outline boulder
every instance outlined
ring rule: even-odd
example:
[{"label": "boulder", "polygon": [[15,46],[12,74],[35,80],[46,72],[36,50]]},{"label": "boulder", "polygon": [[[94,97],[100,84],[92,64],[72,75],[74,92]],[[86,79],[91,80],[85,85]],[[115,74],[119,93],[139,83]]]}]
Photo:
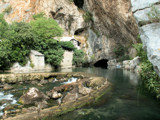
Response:
[{"label": "boulder", "polygon": [[130,60],[127,60],[123,61],[123,68],[129,70],[130,70]]},{"label": "boulder", "polygon": [[52,93],[52,97],[53,99],[57,99],[62,97],[62,94],[55,91],[55,92]]},{"label": "boulder", "polygon": [[138,57],[136,57],[132,60],[130,62],[130,70],[133,71],[137,68],[136,67],[140,64],[140,57],[136,56]]},{"label": "boulder", "polygon": [[44,85],[48,83],[48,81],[46,80],[41,80],[40,83],[42,85]]},{"label": "boulder", "polygon": [[31,88],[23,95],[19,98],[19,102],[26,105],[29,104],[34,104],[36,102],[40,102],[48,99],[48,97],[43,93],[36,88],[32,87],[34,88]]},{"label": "boulder", "polygon": [[72,101],[76,101],[78,98],[78,93],[66,93],[68,94],[64,97],[63,102],[63,103]]},{"label": "boulder", "polygon": [[91,88],[83,87],[81,88],[79,88],[79,93],[83,95],[86,95],[92,92],[92,89]]},{"label": "boulder", "polygon": [[106,80],[107,79],[105,79],[102,77],[92,77],[89,81],[89,83],[87,85],[90,87],[95,89],[96,88],[102,87],[100,86],[103,85]]},{"label": "boulder", "polygon": [[147,55],[149,60],[153,65],[155,70],[160,77],[160,60],[159,62],[160,58],[160,39],[159,41],[160,35],[160,23],[153,23],[151,24],[146,25],[142,27],[141,28],[141,36],[140,36],[143,43],[144,47],[147,52]]},{"label": "boulder", "polygon": [[3,90],[10,90],[14,88],[10,85],[6,84],[3,86]]}]

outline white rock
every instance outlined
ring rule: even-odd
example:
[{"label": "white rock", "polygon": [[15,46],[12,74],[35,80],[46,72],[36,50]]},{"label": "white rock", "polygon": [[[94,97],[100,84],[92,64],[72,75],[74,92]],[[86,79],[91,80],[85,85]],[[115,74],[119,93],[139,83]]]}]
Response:
[{"label": "white rock", "polygon": [[143,9],[147,7],[149,7],[154,4],[158,2],[160,2],[159,0],[131,0],[132,7],[132,11],[137,11],[135,10]]},{"label": "white rock", "polygon": [[144,47],[147,51],[147,55],[149,60],[153,65],[156,71],[159,75],[160,77],[160,71],[159,73],[160,69],[160,23],[153,23],[151,24],[146,25],[142,27],[141,28],[141,36],[140,36],[143,43]]},{"label": "white rock", "polygon": [[53,99],[57,99],[63,96],[62,95],[62,94],[57,92],[53,92],[52,97]]},{"label": "white rock", "polygon": [[[148,15],[148,13],[152,13],[152,11],[153,13],[152,8],[145,8],[147,9],[140,10],[134,13],[134,16],[137,22],[137,23],[142,22],[146,22],[151,20]],[[158,10],[160,10],[160,5],[155,5],[155,8]]]},{"label": "white rock", "polygon": [[130,70],[134,71],[136,68],[140,63],[140,57],[136,56],[138,57],[135,57],[134,59],[130,61]]}]

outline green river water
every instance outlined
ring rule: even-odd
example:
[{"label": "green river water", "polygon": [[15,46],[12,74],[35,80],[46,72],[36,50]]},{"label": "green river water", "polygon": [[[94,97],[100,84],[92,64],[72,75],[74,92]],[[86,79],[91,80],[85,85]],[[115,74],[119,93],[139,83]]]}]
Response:
[{"label": "green river water", "polygon": [[99,102],[94,104],[94,105],[87,106],[83,108],[76,110],[65,115],[54,118],[47,118],[51,120],[53,119],[56,120],[160,120],[160,102],[155,99],[154,99],[149,96],[142,94],[138,88],[138,84],[140,80],[137,76],[137,75],[131,72],[125,70],[117,69],[112,69],[92,68],[75,68],[77,69],[69,70],[62,70],[66,72],[72,71],[75,72],[84,72],[94,74],[108,78],[108,82],[109,81],[113,84],[113,89],[108,93],[103,96]]}]

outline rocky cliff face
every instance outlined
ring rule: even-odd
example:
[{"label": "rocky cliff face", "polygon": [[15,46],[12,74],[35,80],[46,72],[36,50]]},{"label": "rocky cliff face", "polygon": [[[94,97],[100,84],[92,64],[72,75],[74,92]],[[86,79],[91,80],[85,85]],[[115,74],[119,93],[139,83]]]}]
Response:
[{"label": "rocky cliff face", "polygon": [[130,56],[132,56],[132,50],[133,52],[132,44],[137,42],[136,40],[138,33],[137,25],[136,24],[131,11],[131,5],[129,1],[127,0],[85,0],[84,9],[88,11],[92,12],[94,21],[93,28],[92,26],[90,31],[89,29],[89,43],[95,56],[96,60],[103,59],[108,59],[110,60],[115,58],[114,49],[120,47],[118,46],[122,46],[125,48],[129,50]]},{"label": "rocky cliff face", "polygon": [[45,13],[47,17],[53,17],[60,25],[65,31],[65,35],[69,35],[67,34],[74,35],[75,30],[83,28],[84,26],[83,14],[78,10],[77,6],[75,6],[73,2],[70,2],[70,0],[0,0],[0,13],[5,12],[5,17],[7,21],[7,22],[20,21],[25,21],[27,22],[31,20],[33,15],[38,13],[43,12]]},{"label": "rocky cliff face", "polygon": [[160,1],[158,0],[143,0],[139,1],[135,0],[131,0],[132,4],[132,10],[136,19],[137,23],[139,26],[140,33],[140,37],[143,43],[144,48],[147,52],[147,55],[149,60],[153,65],[155,69],[155,70],[159,75],[160,76],[160,41]]},{"label": "rocky cliff face", "polygon": [[[81,2],[76,0],[70,1],[72,0],[0,0],[0,13],[5,12],[5,17],[8,22],[18,21],[25,21],[27,22],[31,20],[33,15],[37,13],[44,12],[47,17],[51,17],[55,19],[65,31],[64,35],[67,36],[72,35],[78,35],[83,37],[86,45],[84,45],[87,50],[86,50],[91,59],[90,60],[94,58],[95,62],[99,60],[104,59],[111,60],[115,58],[114,50],[120,46],[123,46],[128,51],[123,54],[130,54],[131,57],[133,52],[132,45],[134,43],[136,43],[136,39],[138,34],[138,30],[132,15],[130,2],[127,0],[81,0]],[[86,22],[83,17],[87,10],[89,13],[93,14],[93,20],[90,22]],[[82,4],[79,6],[79,2]]]}]

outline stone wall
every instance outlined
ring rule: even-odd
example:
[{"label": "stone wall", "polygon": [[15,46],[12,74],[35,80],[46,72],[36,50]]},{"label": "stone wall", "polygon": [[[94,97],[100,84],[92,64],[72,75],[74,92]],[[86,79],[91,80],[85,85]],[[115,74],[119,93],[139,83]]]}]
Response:
[{"label": "stone wall", "polygon": [[73,53],[72,51],[65,51],[63,57],[64,55],[63,61],[61,63],[61,68],[72,68],[72,65]]},{"label": "stone wall", "polygon": [[30,62],[29,60],[25,66],[21,66],[18,62],[14,63],[13,66],[12,66],[10,71],[13,73],[23,73],[38,72],[48,72],[52,71],[52,67],[50,65],[46,64],[45,65],[44,55],[38,52],[39,51],[31,50],[30,55]]}]

